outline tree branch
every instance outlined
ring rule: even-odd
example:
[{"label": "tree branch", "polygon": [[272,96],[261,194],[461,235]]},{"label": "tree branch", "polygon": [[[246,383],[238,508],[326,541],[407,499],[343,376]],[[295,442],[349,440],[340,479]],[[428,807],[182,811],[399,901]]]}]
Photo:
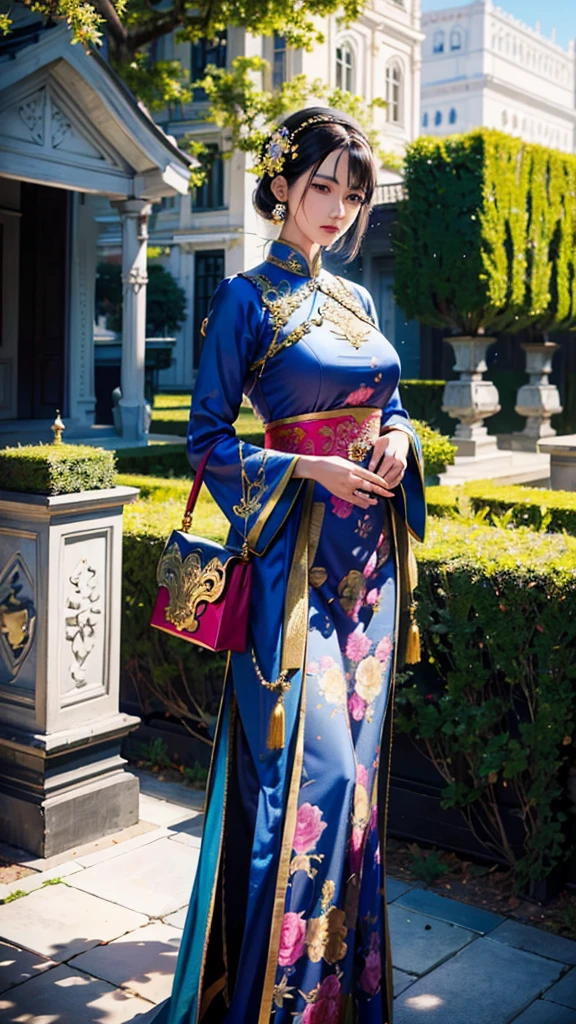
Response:
[{"label": "tree branch", "polygon": [[128,37],[128,33],[123,25],[111,0],[93,0],[93,5],[98,13],[106,20],[108,30],[118,46],[125,45]]}]

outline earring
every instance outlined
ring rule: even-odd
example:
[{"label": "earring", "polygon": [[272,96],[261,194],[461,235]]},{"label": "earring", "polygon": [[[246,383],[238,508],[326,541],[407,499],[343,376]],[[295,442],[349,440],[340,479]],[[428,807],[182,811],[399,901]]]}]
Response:
[{"label": "earring", "polygon": [[281,225],[286,218],[287,212],[287,207],[286,203],[282,202],[278,202],[273,209],[271,215],[272,222],[276,225]]}]

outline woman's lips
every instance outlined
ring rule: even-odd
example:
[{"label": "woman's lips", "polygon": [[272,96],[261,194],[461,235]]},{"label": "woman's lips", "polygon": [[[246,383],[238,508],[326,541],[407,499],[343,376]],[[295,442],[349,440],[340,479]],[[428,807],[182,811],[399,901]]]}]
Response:
[{"label": "woman's lips", "polygon": [[338,233],[339,229],[338,227],[331,225],[321,225],[322,229],[331,233]]}]

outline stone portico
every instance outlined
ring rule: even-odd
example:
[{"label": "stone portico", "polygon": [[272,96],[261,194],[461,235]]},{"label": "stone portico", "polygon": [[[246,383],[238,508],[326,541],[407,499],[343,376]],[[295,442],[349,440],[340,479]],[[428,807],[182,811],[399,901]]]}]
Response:
[{"label": "stone portico", "polygon": [[2,329],[0,345],[0,444],[52,439],[48,428],[58,407],[67,424],[66,440],[90,434],[94,423],[94,295],[98,230],[97,213],[105,196],[121,217],[123,246],[122,266],[123,302],[121,432],[124,443],[144,441],[147,430],[144,384],[147,225],[152,202],[188,192],[190,158],[154,122],[98,52],[87,52],[79,45],[72,46],[66,24],[49,27],[27,10],[16,8],[14,31],[0,43],[0,251],[2,271]]}]

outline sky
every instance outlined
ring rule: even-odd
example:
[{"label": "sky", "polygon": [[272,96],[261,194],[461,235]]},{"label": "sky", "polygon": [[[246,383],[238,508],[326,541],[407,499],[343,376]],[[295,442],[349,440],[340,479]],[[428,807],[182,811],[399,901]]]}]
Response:
[{"label": "sky", "polygon": [[[550,38],[553,28],[556,27],[556,38],[558,43],[566,49],[571,38],[576,38],[576,0],[546,0],[545,4],[540,0],[497,0],[495,5],[502,8],[525,23],[534,28],[538,19],[543,36]],[[466,0],[421,0],[421,8],[423,12],[464,5]]]}]

